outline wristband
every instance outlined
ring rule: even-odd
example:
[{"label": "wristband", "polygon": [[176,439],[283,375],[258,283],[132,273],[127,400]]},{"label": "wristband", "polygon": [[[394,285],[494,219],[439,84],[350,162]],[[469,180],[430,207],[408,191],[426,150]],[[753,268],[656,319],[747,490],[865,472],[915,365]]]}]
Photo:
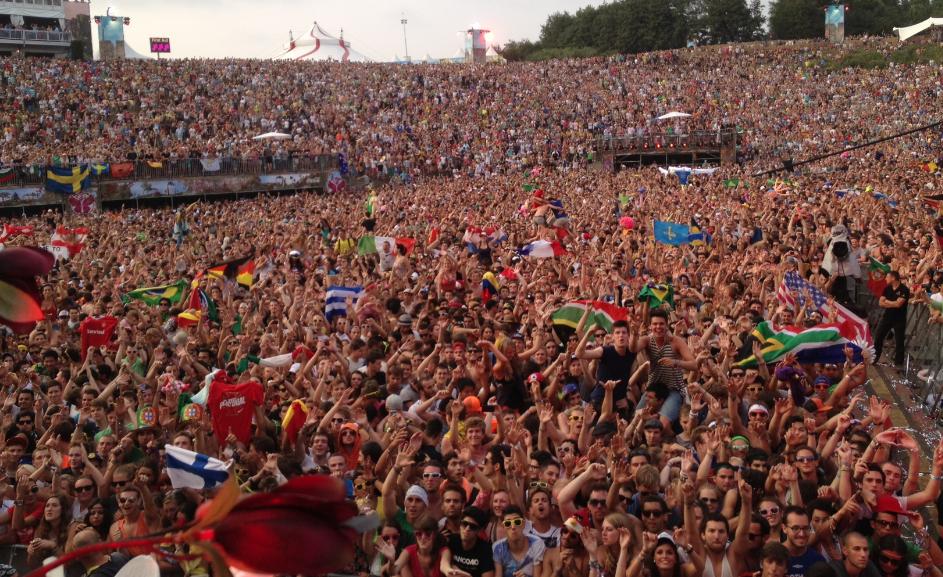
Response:
[{"label": "wristband", "polygon": [[931,474],[930,478],[933,480],[938,481],[943,481],[943,475],[933,475]]}]

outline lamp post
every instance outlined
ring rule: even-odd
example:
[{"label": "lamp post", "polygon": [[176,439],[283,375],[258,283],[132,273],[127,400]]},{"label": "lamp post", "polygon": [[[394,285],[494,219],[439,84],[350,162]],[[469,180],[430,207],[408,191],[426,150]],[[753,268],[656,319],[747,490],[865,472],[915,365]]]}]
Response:
[{"label": "lamp post", "polygon": [[405,54],[404,58],[408,63],[410,60],[408,53],[408,49],[406,31],[407,20],[404,13],[400,21],[403,27],[404,43],[404,50]]}]

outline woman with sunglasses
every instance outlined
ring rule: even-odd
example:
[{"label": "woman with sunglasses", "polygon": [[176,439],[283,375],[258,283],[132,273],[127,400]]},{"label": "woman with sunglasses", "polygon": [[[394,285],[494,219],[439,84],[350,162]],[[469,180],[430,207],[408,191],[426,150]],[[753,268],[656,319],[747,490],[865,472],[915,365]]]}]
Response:
[{"label": "woman with sunglasses", "polygon": [[363,541],[361,545],[368,558],[371,558],[370,565],[370,575],[380,575],[388,562],[394,562],[402,552],[401,541],[401,529],[395,521],[387,521],[380,529],[378,534],[374,536],[372,532],[364,532]]},{"label": "woman with sunglasses", "polygon": [[907,544],[899,535],[885,535],[875,541],[871,549],[871,559],[882,577],[907,577],[909,573],[908,557],[909,553]]},{"label": "woman with sunglasses", "polygon": [[502,525],[505,529],[507,537],[494,543],[492,547],[495,564],[495,577],[543,577],[543,558],[546,549],[543,540],[537,537],[527,536],[524,531],[525,520],[521,509],[515,506],[508,506],[504,511],[502,518]]}]

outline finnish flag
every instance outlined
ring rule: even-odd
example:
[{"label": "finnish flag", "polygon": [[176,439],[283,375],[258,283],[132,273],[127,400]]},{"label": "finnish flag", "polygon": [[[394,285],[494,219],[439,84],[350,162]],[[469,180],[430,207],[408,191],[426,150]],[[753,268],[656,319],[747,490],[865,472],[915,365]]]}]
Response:
[{"label": "finnish flag", "polygon": [[209,489],[223,484],[229,476],[228,463],[205,455],[170,445],[165,445],[165,458],[167,472],[174,489],[186,488],[203,489]]}]

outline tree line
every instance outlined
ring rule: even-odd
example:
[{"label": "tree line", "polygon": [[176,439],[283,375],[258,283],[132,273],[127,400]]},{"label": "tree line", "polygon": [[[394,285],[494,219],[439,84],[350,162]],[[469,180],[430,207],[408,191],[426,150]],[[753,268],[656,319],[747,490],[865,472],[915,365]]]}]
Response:
[{"label": "tree line", "polygon": [[[824,16],[829,0],[772,0],[767,19],[759,0],[616,0],[596,7],[588,6],[573,12],[558,12],[550,15],[542,26],[539,39],[508,41],[500,51],[507,60],[535,60],[655,51],[697,45],[772,39],[820,38],[824,36]],[[845,35],[884,35],[892,33],[893,27],[913,24],[932,16],[943,17],[943,0],[847,0],[846,4]]]}]

